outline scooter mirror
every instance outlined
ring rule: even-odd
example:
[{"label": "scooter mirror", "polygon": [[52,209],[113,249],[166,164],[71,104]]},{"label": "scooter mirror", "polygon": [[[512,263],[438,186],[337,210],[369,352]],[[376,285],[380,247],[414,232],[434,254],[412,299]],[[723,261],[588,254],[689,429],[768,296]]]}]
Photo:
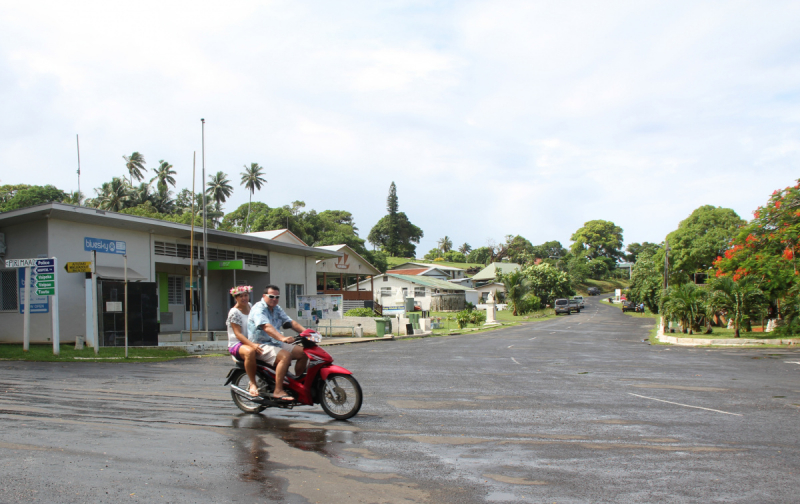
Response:
[{"label": "scooter mirror", "polygon": [[283,329],[292,329],[292,323],[290,322],[285,322],[282,326]]}]

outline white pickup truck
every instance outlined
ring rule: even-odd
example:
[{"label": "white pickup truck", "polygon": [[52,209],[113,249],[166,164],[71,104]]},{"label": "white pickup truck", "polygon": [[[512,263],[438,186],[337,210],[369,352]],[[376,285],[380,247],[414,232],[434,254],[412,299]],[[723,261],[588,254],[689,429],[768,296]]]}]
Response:
[{"label": "white pickup truck", "polygon": [[573,300],[575,300],[579,301],[579,305],[581,309],[585,308],[584,300],[583,296],[578,295],[573,297]]}]

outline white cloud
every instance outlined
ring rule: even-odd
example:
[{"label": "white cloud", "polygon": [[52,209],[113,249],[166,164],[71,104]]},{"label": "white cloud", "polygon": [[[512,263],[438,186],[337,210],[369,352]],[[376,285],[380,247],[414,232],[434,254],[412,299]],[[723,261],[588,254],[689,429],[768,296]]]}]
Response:
[{"label": "white cloud", "polygon": [[[346,4],[166,2],[106,3],[22,2],[0,6],[0,94],[5,113],[0,125],[0,178],[3,183],[32,182],[29,167],[45,172],[47,180],[65,189],[75,189],[75,133],[81,134],[84,191],[122,172],[122,155],[139,149],[152,167],[162,158],[177,166],[179,186],[190,186],[191,152],[200,149],[200,117],[206,117],[207,170],[224,171],[236,182],[243,165],[256,161],[267,167],[269,184],[256,196],[273,206],[304,199],[308,208],[352,210],[363,236],[384,212],[389,182],[397,181],[401,207],[425,232],[421,253],[447,233],[455,242],[481,246],[488,235],[522,234],[535,242],[556,239],[566,243],[574,230],[593,217],[612,220],[625,229],[626,241],[659,241],[698,205],[728,205],[745,217],[777,187],[783,187],[798,177],[800,113],[800,6],[793,2],[614,2],[473,2],[441,5],[422,2],[354,2]],[[248,193],[238,189],[228,207],[246,202]]]}]

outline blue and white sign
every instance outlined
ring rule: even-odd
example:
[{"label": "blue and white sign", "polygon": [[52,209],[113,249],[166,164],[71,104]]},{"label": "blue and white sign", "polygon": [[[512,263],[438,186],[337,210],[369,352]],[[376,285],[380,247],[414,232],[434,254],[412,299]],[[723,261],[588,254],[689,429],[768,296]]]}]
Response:
[{"label": "blue and white sign", "polygon": [[88,237],[84,237],[84,251],[94,251],[104,253],[109,253],[113,254],[126,255],[126,242],[124,241],[111,240]]},{"label": "blue and white sign", "polygon": [[[31,309],[31,313],[49,313],[49,296],[39,296],[35,295],[35,291],[32,291],[30,299]],[[19,297],[20,295],[19,310],[22,315],[25,311],[25,291],[26,285],[24,271],[26,270],[21,268],[18,271]],[[30,270],[30,283],[35,285],[36,281],[36,275],[35,268],[31,267]],[[49,260],[40,260],[44,262]]]}]

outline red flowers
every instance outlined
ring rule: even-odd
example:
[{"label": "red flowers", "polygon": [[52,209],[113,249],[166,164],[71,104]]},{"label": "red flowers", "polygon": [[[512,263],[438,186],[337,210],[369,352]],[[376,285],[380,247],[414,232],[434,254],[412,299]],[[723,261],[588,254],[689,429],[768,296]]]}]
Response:
[{"label": "red flowers", "polygon": [[782,255],[784,259],[788,260],[792,260],[793,258],[793,252],[791,248],[786,248],[783,253]]}]

